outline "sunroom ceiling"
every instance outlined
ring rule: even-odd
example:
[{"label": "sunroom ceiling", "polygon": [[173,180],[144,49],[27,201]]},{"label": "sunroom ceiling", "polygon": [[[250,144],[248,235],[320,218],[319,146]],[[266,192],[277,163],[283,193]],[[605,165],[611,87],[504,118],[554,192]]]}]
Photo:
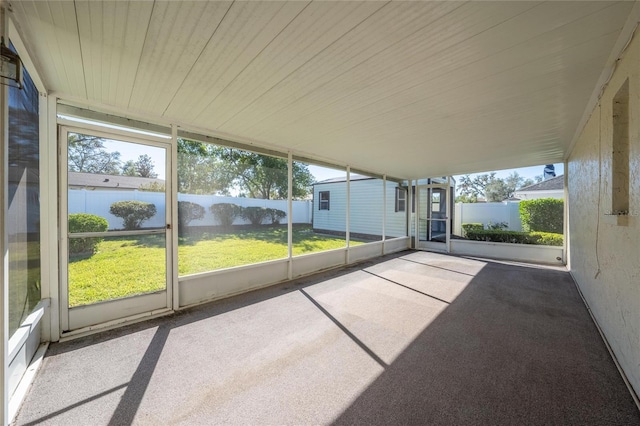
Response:
[{"label": "sunroom ceiling", "polygon": [[222,136],[393,176],[423,177],[542,164],[562,161],[614,45],[634,4],[630,2],[393,2],[347,1],[343,2],[59,1],[47,1],[11,1],[14,19],[46,88],[58,96],[99,110],[118,111],[123,115],[172,123]]}]

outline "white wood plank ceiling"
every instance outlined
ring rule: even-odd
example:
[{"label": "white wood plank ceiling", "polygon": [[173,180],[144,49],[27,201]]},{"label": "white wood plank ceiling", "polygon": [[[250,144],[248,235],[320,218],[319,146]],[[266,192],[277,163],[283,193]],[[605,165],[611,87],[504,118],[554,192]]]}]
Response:
[{"label": "white wood plank ceiling", "polygon": [[97,108],[118,109],[123,116],[156,117],[160,121],[210,131],[212,135],[228,135],[237,139],[376,172],[412,178],[561,162],[599,77],[634,4],[630,2],[384,2],[353,1],[337,2],[67,1],[12,1],[13,19],[49,92]]}]

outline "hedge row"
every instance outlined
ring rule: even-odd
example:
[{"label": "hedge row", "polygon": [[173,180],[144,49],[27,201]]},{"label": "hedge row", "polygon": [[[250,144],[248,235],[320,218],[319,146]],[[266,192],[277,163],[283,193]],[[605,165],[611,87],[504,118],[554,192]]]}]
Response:
[{"label": "hedge row", "polygon": [[470,229],[466,231],[466,237],[470,240],[493,242],[540,245],[563,246],[563,235],[557,233],[535,232],[523,232],[499,230]]},{"label": "hedge row", "polygon": [[239,217],[243,218],[249,221],[255,226],[262,225],[266,220],[272,224],[279,224],[281,220],[286,217],[286,213],[281,210],[271,208],[257,207],[244,207],[229,203],[220,203],[210,206],[210,210],[220,225],[226,228],[231,227],[235,219]]},{"label": "hedge row", "polygon": [[473,231],[480,231],[484,230],[484,225],[481,223],[464,223],[461,225],[464,232],[463,231],[463,236],[467,236],[468,232]]},{"label": "hedge row", "polygon": [[525,200],[521,201],[519,205],[519,211],[524,231],[531,231],[563,234],[564,208],[564,203],[562,199],[546,198],[541,199]]}]

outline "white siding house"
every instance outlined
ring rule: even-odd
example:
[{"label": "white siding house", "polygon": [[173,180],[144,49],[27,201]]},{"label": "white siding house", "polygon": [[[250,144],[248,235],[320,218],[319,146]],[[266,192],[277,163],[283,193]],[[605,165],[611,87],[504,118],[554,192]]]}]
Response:
[{"label": "white siding house", "polygon": [[564,199],[564,175],[560,175],[543,181],[541,182],[524,187],[514,192],[514,197],[523,200],[527,200],[545,198],[549,198]]},{"label": "white siding house", "polygon": [[[384,185],[382,180],[353,174],[350,179],[350,235],[355,238],[374,239],[381,239],[383,228]],[[313,228],[315,232],[333,233],[343,235],[346,231],[347,187],[346,178],[337,178],[323,181],[314,184],[313,195]],[[386,221],[385,232],[387,237],[400,237],[406,235],[407,214],[406,187],[400,187],[396,182],[386,181]]]}]

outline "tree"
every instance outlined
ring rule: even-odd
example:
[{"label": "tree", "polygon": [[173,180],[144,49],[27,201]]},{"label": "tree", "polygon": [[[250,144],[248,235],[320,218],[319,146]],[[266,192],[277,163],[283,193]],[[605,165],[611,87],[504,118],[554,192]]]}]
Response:
[{"label": "tree", "polygon": [[121,174],[125,176],[137,176],[136,168],[135,166],[135,162],[132,160],[127,160],[123,165]]},{"label": "tree", "polygon": [[505,178],[497,178],[495,172],[490,173],[476,176],[473,179],[468,175],[462,177],[458,186],[460,193],[459,198],[466,200],[462,202],[477,202],[478,196],[484,196],[488,202],[499,202],[512,197],[515,191],[521,187],[530,185],[535,182],[531,179],[525,179],[515,171]]},{"label": "tree", "polygon": [[[288,194],[288,160],[229,148],[222,148],[221,156],[230,176],[235,176],[234,183],[251,198],[270,199],[286,199]],[[309,171],[307,165],[294,161],[292,169],[293,179],[292,198],[303,198],[310,193],[314,177]]]},{"label": "tree", "polygon": [[109,151],[105,148],[104,139],[92,136],[77,134],[70,134],[68,141],[68,165],[69,171],[99,174],[104,174],[119,175],[121,170],[120,153],[116,151]]},{"label": "tree", "polygon": [[147,153],[139,156],[137,161],[134,164],[137,177],[138,176],[148,178],[156,178],[158,175],[154,171],[154,164],[151,157]]},{"label": "tree", "polygon": [[227,195],[232,184],[233,178],[228,170],[220,159],[221,149],[213,145],[179,138],[177,150],[178,152],[178,191],[182,193],[197,194],[218,194]]},{"label": "tree", "polygon": [[[240,196],[265,199],[287,199],[288,187],[288,163],[286,159],[272,157],[231,148],[222,147],[205,143],[183,139],[178,139],[178,188],[180,193],[203,194],[217,194],[228,195],[235,191]],[[293,198],[299,199],[307,196],[310,192],[314,177],[309,171],[308,166],[302,163],[293,162]]]},{"label": "tree", "polygon": [[484,196],[486,186],[491,182],[496,179],[494,171],[490,173],[476,176],[472,179],[469,175],[462,176],[458,185],[458,188],[460,192],[460,196],[465,197],[472,202],[476,202],[479,196]]},{"label": "tree", "polygon": [[150,183],[139,185],[138,190],[146,192],[165,192],[166,190],[166,186],[164,183],[154,182],[150,182]]}]

